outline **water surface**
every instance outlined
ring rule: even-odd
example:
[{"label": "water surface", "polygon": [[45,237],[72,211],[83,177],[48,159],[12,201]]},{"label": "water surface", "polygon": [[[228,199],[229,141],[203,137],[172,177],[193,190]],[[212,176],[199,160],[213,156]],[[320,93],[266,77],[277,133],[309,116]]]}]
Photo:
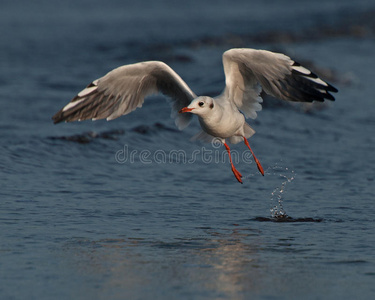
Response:
[{"label": "water surface", "polygon": [[[339,299],[370,299],[375,294],[374,219],[374,102],[372,88],[374,84],[374,6],[372,1],[330,1],[318,5],[309,1],[283,1],[273,4],[262,1],[212,1],[177,4],[173,1],[151,2],[112,1],[104,3],[97,1],[42,1],[37,4],[25,1],[8,1],[1,4],[0,73],[0,178],[0,299]],[[234,145],[232,150],[239,155],[235,165],[244,176],[244,185],[238,184],[231,172],[224,149],[188,141],[200,129],[196,120],[183,132],[177,131],[171,118],[168,103],[159,95],[145,102],[144,108],[112,122],[103,121],[53,125],[50,117],[87,84],[117,66],[142,60],[158,59],[169,63],[197,94],[216,95],[225,87],[220,54],[231,47],[250,47],[281,51],[310,66],[339,89],[336,101],[325,106],[308,109],[266,99],[263,110],[251,124],[257,132],[249,141],[265,169],[265,176],[261,177],[242,144]]]}]

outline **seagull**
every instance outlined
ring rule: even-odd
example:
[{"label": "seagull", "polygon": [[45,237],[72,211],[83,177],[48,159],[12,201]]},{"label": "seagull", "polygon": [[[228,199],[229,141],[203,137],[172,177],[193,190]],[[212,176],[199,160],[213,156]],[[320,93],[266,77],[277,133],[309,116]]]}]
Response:
[{"label": "seagull", "polygon": [[245,120],[247,118],[255,119],[263,101],[260,95],[262,90],[273,97],[288,101],[301,102],[308,102],[330,100],[335,100],[331,93],[339,92],[336,88],[321,79],[315,74],[286,55],[265,50],[260,50],[245,48],[236,48],[225,51],[222,57],[225,76],[225,87],[222,93],[214,98],[206,96],[197,96],[174,70],[162,61],[147,61],[121,66],[111,71],[104,76],[94,81],[81,91],[65,106],[52,117],[54,123],[75,121],[104,119],[111,120],[127,114],[142,106],[146,97],[160,92],[171,100],[172,112],[171,117],[175,119],[176,126],[181,130],[189,124],[193,114],[197,115],[202,130],[192,138],[208,142],[218,140],[223,144],[228,154],[232,172],[238,182],[242,183],[242,175],[233,164],[229,147],[227,141],[233,144],[243,141],[250,150],[257,165],[259,172],[264,176],[264,170],[249,144],[248,140],[255,132]]}]

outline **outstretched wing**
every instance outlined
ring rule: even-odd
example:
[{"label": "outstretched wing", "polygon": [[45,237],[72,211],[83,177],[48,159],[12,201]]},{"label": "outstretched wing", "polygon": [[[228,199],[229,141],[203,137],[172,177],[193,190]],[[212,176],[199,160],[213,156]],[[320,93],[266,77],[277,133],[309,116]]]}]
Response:
[{"label": "outstretched wing", "polygon": [[163,62],[155,61],[149,61],[128,65],[122,66],[111,71],[103,77],[94,81],[90,84],[75,97],[64,107],[52,117],[54,123],[65,121],[67,122],[79,120],[94,119],[104,119],[111,120],[127,114],[142,106],[145,97],[160,92],[172,98],[172,115],[179,129],[182,129],[188,125],[191,118],[191,114],[178,114],[179,110],[189,105],[196,96],[176,72]]},{"label": "outstretched wing", "polygon": [[230,49],[223,54],[223,62],[226,81],[226,86],[222,96],[226,99],[233,102],[247,117],[256,118],[257,114],[256,112],[261,110],[261,105],[262,99],[260,95],[262,88],[267,94],[284,100],[300,102],[324,101],[326,99],[334,101],[335,99],[329,92],[337,92],[336,88],[317,77],[318,76],[294,61],[286,55],[263,50],[245,49]]}]

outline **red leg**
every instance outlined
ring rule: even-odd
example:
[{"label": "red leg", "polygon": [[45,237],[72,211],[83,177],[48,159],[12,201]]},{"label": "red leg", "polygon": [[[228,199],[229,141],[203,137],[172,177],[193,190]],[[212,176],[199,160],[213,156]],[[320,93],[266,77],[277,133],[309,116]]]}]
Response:
[{"label": "red leg", "polygon": [[263,168],[260,163],[258,159],[257,159],[248,142],[246,138],[244,137],[243,136],[244,140],[244,141],[246,145],[249,149],[250,150],[255,161],[257,165],[258,169],[263,176],[264,176],[264,172]]},{"label": "red leg", "polygon": [[242,177],[241,173],[235,168],[232,162],[230,151],[230,148],[229,147],[225,142],[224,145],[228,153],[231,166],[232,170],[232,171],[234,174],[236,178],[241,184],[243,183],[241,179]]}]

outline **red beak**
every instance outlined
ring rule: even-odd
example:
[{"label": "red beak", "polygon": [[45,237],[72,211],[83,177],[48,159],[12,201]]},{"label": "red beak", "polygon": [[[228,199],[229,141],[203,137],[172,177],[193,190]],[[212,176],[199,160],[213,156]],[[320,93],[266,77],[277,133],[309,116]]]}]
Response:
[{"label": "red beak", "polygon": [[191,108],[185,107],[183,108],[178,112],[181,113],[191,112],[194,108]]}]

